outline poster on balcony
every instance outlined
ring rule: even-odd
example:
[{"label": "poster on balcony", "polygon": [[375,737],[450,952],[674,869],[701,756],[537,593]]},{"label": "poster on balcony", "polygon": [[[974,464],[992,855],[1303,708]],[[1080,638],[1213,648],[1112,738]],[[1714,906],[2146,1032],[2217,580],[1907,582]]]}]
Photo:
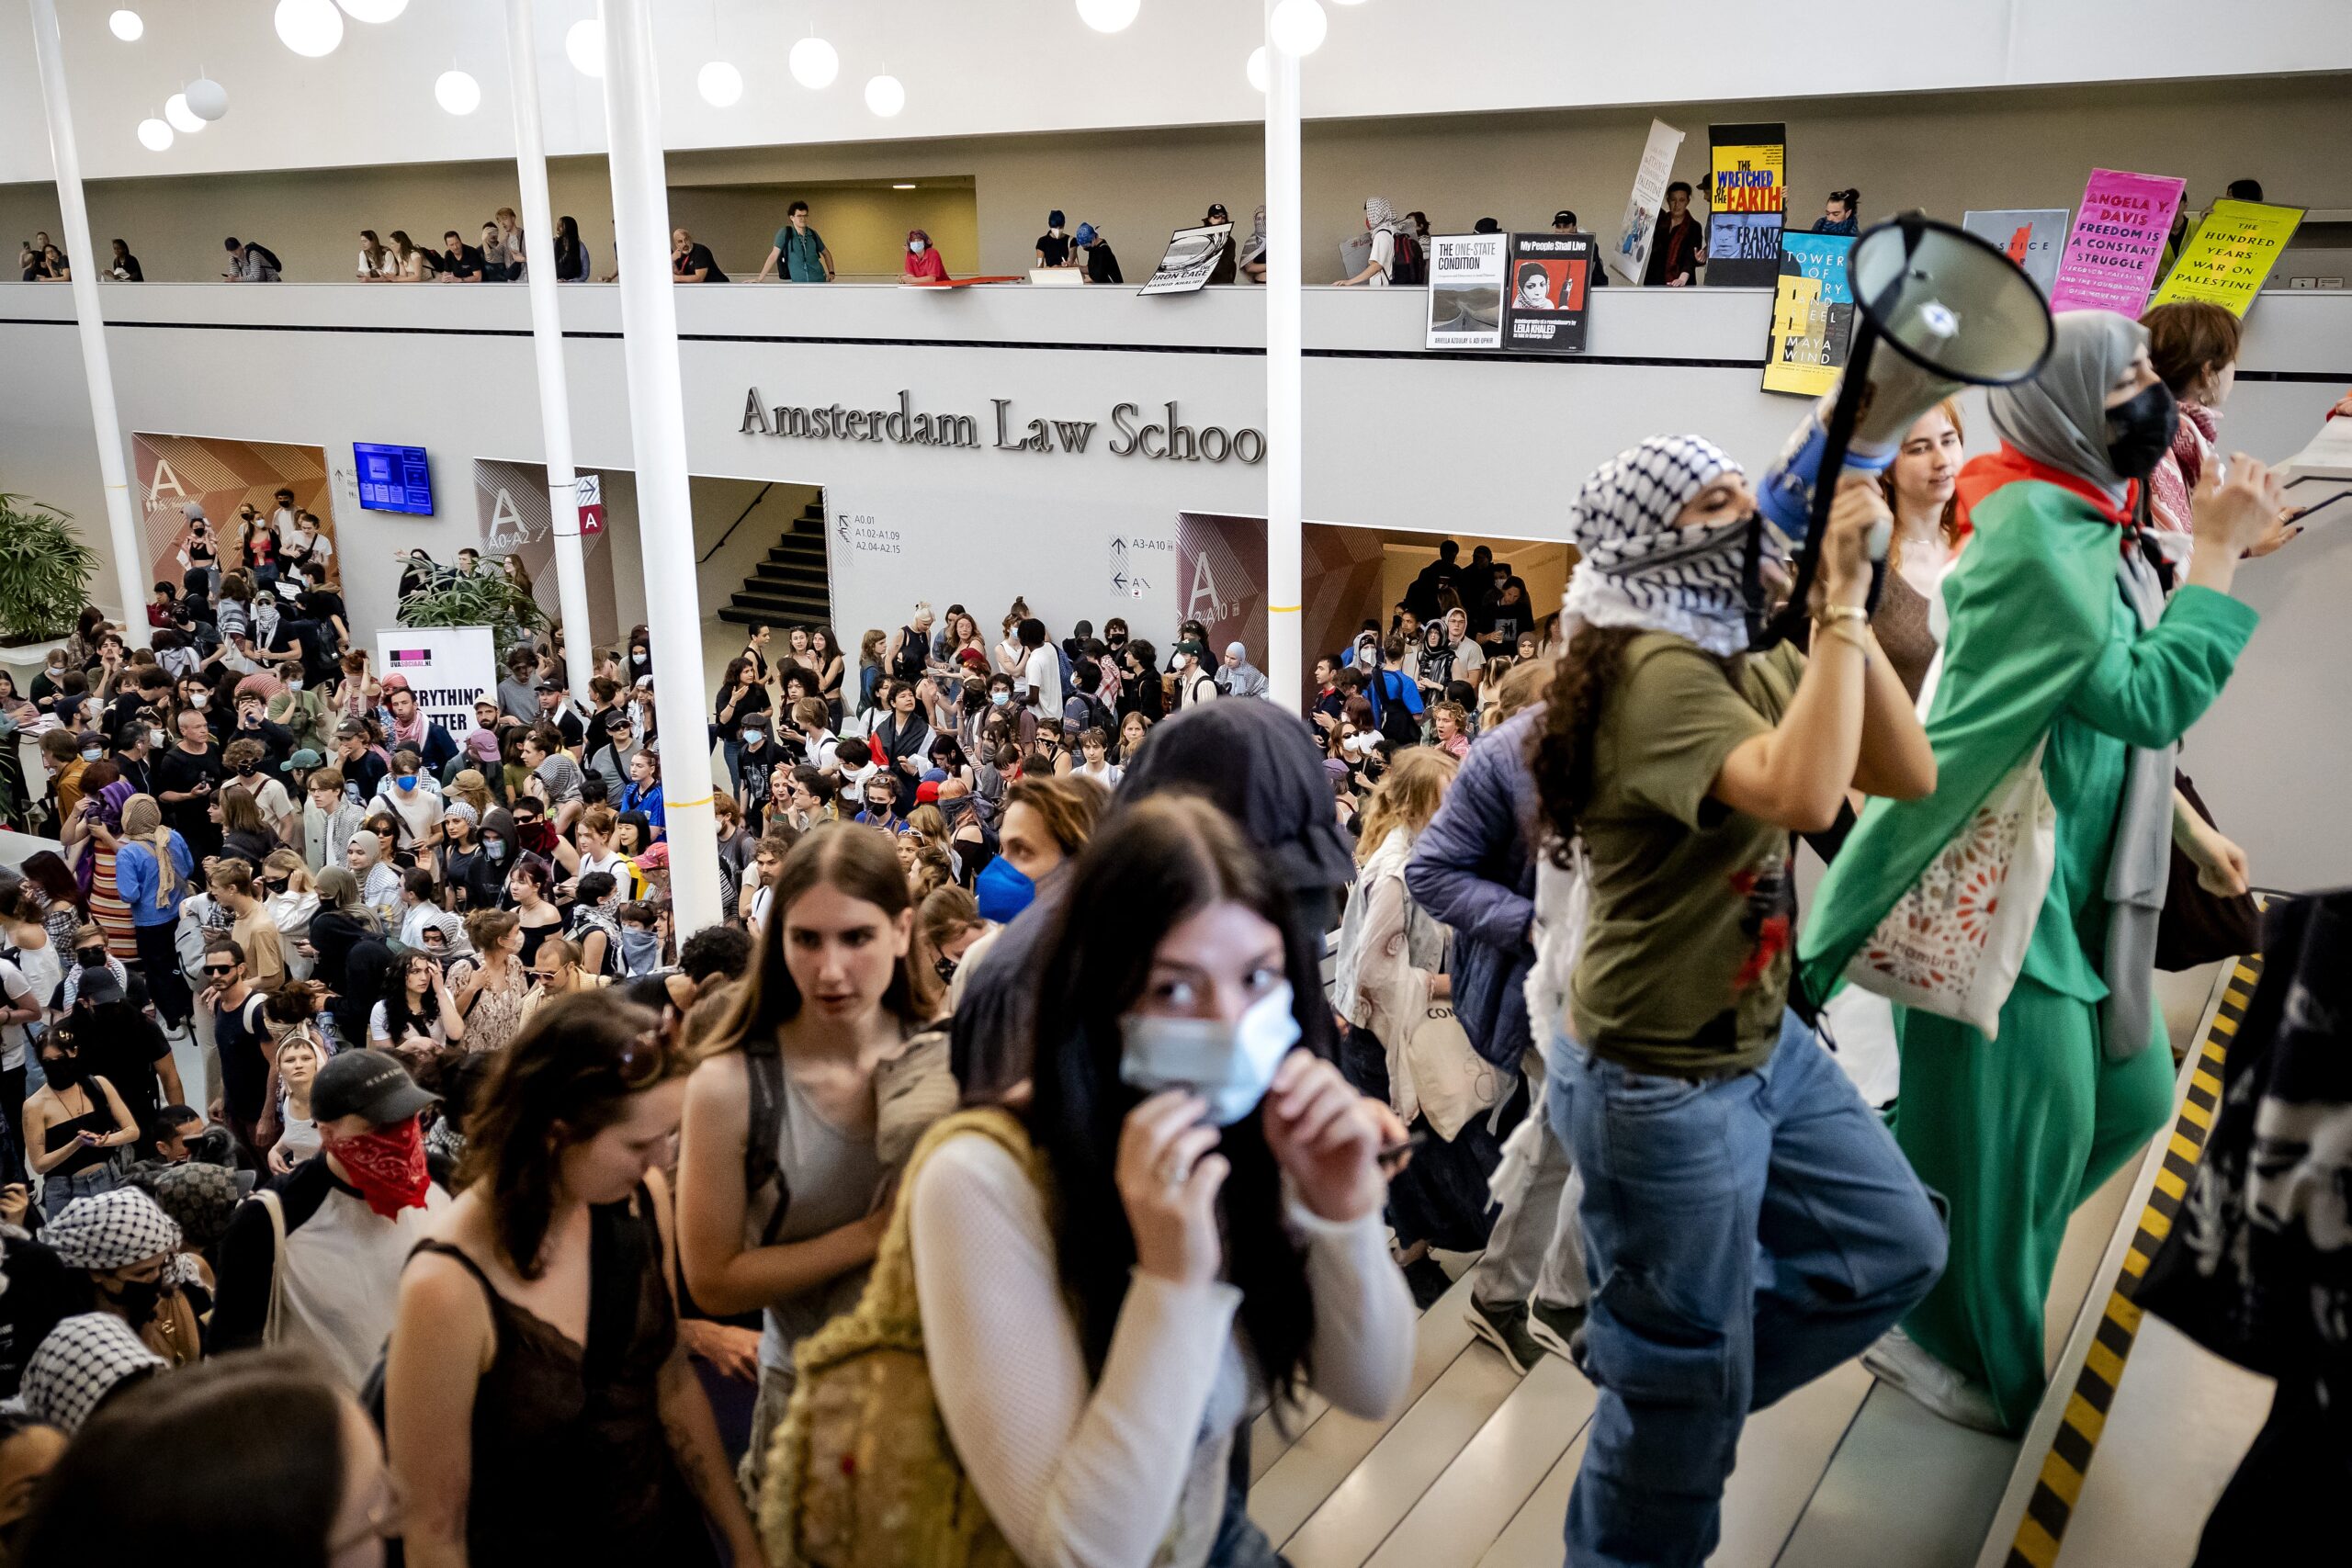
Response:
[{"label": "poster on balcony", "polygon": [[329,471],[322,446],[133,433],[131,446],[149,580],[180,583],[199,565],[216,570],[250,569],[266,561],[273,570],[303,553],[329,562],[331,576],[340,577]]},{"label": "poster on balcony", "polygon": [[1785,125],[1780,121],[1710,125],[1710,175],[1706,197],[1708,207],[1707,286],[1771,287],[1778,275],[1780,236],[1783,227],[1787,196]]},{"label": "poster on balcony", "polygon": [[2136,318],[2143,311],[2155,281],[2171,222],[2186,185],[2183,179],[2096,168],[2090,175],[2049,298],[2052,310],[2097,308]]},{"label": "poster on balcony", "polygon": [[1266,523],[1263,518],[1184,513],[1178,515],[1176,575],[1179,621],[1196,620],[1205,626],[1212,669],[1228,645],[1238,640],[1245,646],[1251,664],[1265,669],[1268,626]]},{"label": "poster on balcony", "polygon": [[[553,620],[560,616],[560,602],[553,558],[552,512],[546,470],[543,465],[485,459],[474,462],[474,486],[485,565],[496,570],[519,571],[540,608]],[[592,630],[599,645],[616,639],[622,630],[616,609],[611,559],[601,525],[594,532],[582,527],[580,539]],[[583,472],[579,477],[582,491],[594,481],[599,515],[603,515],[607,491],[619,477]],[[510,569],[502,558],[510,556],[515,560]]]},{"label": "poster on balcony", "polygon": [[2224,199],[2216,201],[2180,252],[2171,272],[2154,296],[2154,305],[2196,299],[2217,304],[2243,318],[2304,218],[2304,208]]},{"label": "poster on balcony", "polygon": [[1501,346],[1506,236],[1498,234],[1433,235],[1430,242],[1429,298],[1425,344],[1427,349],[1492,350]]},{"label": "poster on balcony", "polygon": [[1799,233],[1784,235],[1761,389],[1817,398],[1833,388],[1850,351],[1854,306],[1848,280],[1848,263],[1855,236]]},{"label": "poster on balcony", "polygon": [[1198,291],[1208,280],[1230,241],[1232,226],[1229,222],[1174,231],[1165,253],[1150,279],[1138,291],[1139,296]]},{"label": "poster on balcony", "polygon": [[377,670],[385,679],[397,674],[406,681],[425,717],[443,727],[459,744],[475,726],[475,703],[486,699],[495,702],[498,675],[492,631],[488,627],[393,627],[377,632]]},{"label": "poster on balcony", "polygon": [[1511,234],[1504,325],[1504,346],[1515,351],[1581,352],[1585,345],[1588,298],[1597,243],[1591,235],[1546,231]]},{"label": "poster on balcony", "polygon": [[2055,285],[2060,257],[2065,243],[2071,209],[1999,209],[1965,212],[1962,220],[1962,230],[1993,244],[2023,270],[2048,299]]},{"label": "poster on balcony", "polygon": [[1609,244],[1607,265],[1630,283],[1639,285],[1643,280],[1651,244],[1676,156],[1685,134],[1654,118],[1621,224]]}]

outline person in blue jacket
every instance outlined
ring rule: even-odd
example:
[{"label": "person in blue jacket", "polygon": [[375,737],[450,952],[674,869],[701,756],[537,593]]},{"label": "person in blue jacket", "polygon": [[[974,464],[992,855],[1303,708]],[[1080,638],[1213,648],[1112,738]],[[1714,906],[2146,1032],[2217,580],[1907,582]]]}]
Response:
[{"label": "person in blue jacket", "polygon": [[194,1002],[180,967],[175,940],[177,919],[195,867],[191,851],[180,833],[163,825],[159,802],[152,795],[138,793],[124,800],[116,848],[116,875],[119,893],[132,913],[136,946],[148,983],[150,997],[169,1034],[178,1035],[188,1027]]},{"label": "person in blue jacket", "polygon": [[[1450,962],[1454,1011],[1475,1049],[1499,1069],[1526,1077],[1532,1105],[1542,1106],[1545,1069],[1541,1045],[1532,1036],[1524,990],[1536,954],[1532,940],[1536,874],[1532,814],[1537,795],[1528,759],[1529,741],[1543,720],[1541,705],[1514,715],[1474,743],[1442,806],[1419,839],[1404,874],[1408,888],[1419,906],[1454,932]],[[1589,1294],[1577,1202],[1563,1200],[1571,1175],[1568,1157],[1547,1122],[1539,1126],[1535,1165],[1523,1194],[1498,1217],[1473,1278],[1469,1321],[1474,1331],[1499,1349],[1516,1371],[1526,1373],[1546,1349],[1566,1358]]]}]

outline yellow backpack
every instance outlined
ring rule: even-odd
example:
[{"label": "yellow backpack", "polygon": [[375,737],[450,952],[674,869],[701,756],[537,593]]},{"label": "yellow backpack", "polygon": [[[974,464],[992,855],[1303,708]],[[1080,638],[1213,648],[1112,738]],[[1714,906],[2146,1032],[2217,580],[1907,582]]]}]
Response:
[{"label": "yellow backpack", "polygon": [[928,1369],[910,1239],[911,1192],[923,1163],[944,1140],[966,1133],[987,1136],[1013,1156],[1043,1190],[1050,1190],[1047,1168],[1017,1118],[1003,1110],[983,1109],[949,1115],[928,1130],[907,1164],[889,1224],[857,1307],[805,1339],[796,1351],[797,1381],[784,1420],[774,1436],[759,1504],[759,1524],[771,1568],[1019,1568],[1018,1560],[989,1517],[954,1450],[939,1412]]}]

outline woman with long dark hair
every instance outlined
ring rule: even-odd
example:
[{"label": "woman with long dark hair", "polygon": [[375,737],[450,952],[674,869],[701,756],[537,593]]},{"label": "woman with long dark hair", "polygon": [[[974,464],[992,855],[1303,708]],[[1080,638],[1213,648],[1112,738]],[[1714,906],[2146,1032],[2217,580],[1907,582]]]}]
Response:
[{"label": "woman with long dark hair", "polygon": [[1411,1369],[1414,1311],[1383,1235],[1379,1123],[1330,1065],[1297,1049],[1303,1010],[1324,1008],[1318,953],[1292,919],[1291,899],[1232,824],[1206,802],[1174,797],[1140,801],[1093,839],[1081,855],[1039,987],[1033,1096],[1019,1133],[947,1134],[920,1166],[906,1201],[930,1374],[947,1433],[994,1526],[1021,1560],[1188,1564],[1270,1560],[1271,1550],[1243,1515],[1227,1461],[1256,1389],[1289,1402],[1308,1383],[1343,1411],[1379,1420],[1403,1398]]},{"label": "woman with long dark hair", "polygon": [[1566,1523],[1571,1561],[1700,1562],[1717,1540],[1722,1491],[1746,1416],[1862,1350],[1928,1291],[1943,1264],[1943,1237],[1933,1209],[1883,1125],[1787,1002],[1794,898],[1790,835],[1830,827],[1849,790],[1913,797],[1934,788],[1936,768],[1906,694],[1868,632],[1866,536],[1888,513],[1872,481],[1850,475],[1836,494],[1823,544],[1810,659],[1788,643],[1751,655],[1742,564],[1760,525],[1743,468],[1702,437],[1660,435],[1616,457],[1588,478],[1568,513],[1567,535],[1583,553],[1564,604],[1570,638],[1544,705],[1505,725],[1487,744],[1524,744],[1540,798],[1544,852],[1565,869],[1579,839],[1589,859],[1589,916],[1547,1055],[1547,1113],[1587,1186],[1579,1210],[1594,1293],[1585,1327],[1585,1365],[1601,1393]]},{"label": "woman with long dark hair", "polygon": [[419,1568],[538,1562],[571,1564],[714,1564],[714,1532],[743,1564],[763,1561],[703,1392],[677,1334],[667,1185],[658,1169],[679,1122],[690,1062],[670,1026],[650,1010],[582,995],[551,1002],[495,1061],[467,1114],[460,1194],[405,1269],[386,1364],[385,1415],[392,1467],[407,1499],[406,1561]]},{"label": "woman with long dark hair", "polygon": [[385,1561],[383,1541],[401,1533],[400,1507],[373,1425],[356,1404],[298,1355],[254,1350],[143,1382],[111,1399],[82,1427],[47,1477],[12,1561],[25,1568],[76,1568],[91,1562],[131,1562],[154,1555],[159,1542],[170,1541],[169,1557],[186,1568],[220,1568],[243,1562],[373,1568]]},{"label": "woman with long dark hair", "polygon": [[588,250],[580,239],[576,220],[571,214],[557,218],[554,244],[558,281],[590,281],[591,266]]},{"label": "woman with long dark hair", "polygon": [[929,1020],[937,987],[932,973],[910,962],[914,918],[908,886],[888,838],[874,829],[841,823],[813,830],[786,853],[757,931],[759,960],[689,1084],[679,1160],[681,1255],[694,1299],[710,1314],[763,1313],[760,1383],[744,1478],[755,1490],[792,1388],[793,1346],[855,1302],[888,1216],[876,1210],[885,1175],[876,1075],[901,1059]]}]

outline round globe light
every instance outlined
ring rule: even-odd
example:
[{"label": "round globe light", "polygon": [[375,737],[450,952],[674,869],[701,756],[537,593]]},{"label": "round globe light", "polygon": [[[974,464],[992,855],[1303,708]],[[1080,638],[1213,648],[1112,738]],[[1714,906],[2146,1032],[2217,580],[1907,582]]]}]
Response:
[{"label": "round globe light", "polygon": [[144,28],[143,20],[137,12],[127,9],[118,9],[111,14],[108,19],[109,29],[118,39],[127,42],[135,42],[142,37]]},{"label": "round globe light", "polygon": [[723,61],[711,61],[702,67],[697,77],[697,88],[704,100],[714,107],[726,108],[739,101],[744,90],[744,81],[739,69],[729,62]]},{"label": "round globe light", "polygon": [[1273,45],[1295,59],[1309,55],[1321,46],[1328,33],[1328,18],[1317,0],[1279,0],[1267,22]]},{"label": "round globe light", "polygon": [[1246,66],[1246,73],[1250,85],[1261,94],[1268,93],[1270,80],[1267,50],[1261,45],[1250,51]]},{"label": "round globe light", "polygon": [[903,109],[907,96],[903,85],[896,76],[882,74],[869,79],[865,88],[865,100],[869,110],[877,116],[885,118],[894,117]]},{"label": "round globe light", "polygon": [[1082,21],[1094,30],[1107,34],[1118,33],[1132,24],[1139,13],[1141,0],[1077,0],[1077,8]]},{"label": "round globe light", "polygon": [[389,23],[405,11],[408,0],[336,0],[343,11],[357,21],[373,24]]},{"label": "round globe light", "polygon": [[196,133],[204,129],[206,122],[193,113],[185,94],[175,94],[165,102],[164,118],[175,130],[186,133]]},{"label": "round globe light", "polygon": [[452,69],[436,77],[434,89],[435,98],[440,107],[450,115],[462,117],[474,112],[481,101],[481,90],[476,79],[461,70]]},{"label": "round globe light", "polygon": [[222,85],[208,77],[200,77],[186,85],[185,94],[188,108],[201,120],[209,122],[223,118],[229,108],[228,96]]},{"label": "round globe light", "polygon": [[806,89],[820,90],[831,85],[837,77],[840,70],[840,58],[834,47],[822,38],[811,36],[795,42],[788,55],[788,67],[794,79]]},{"label": "round globe light", "polygon": [[565,34],[565,51],[571,64],[582,73],[593,78],[601,78],[605,73],[605,47],[603,24],[600,19],[590,17],[574,23]]},{"label": "round globe light", "polygon": [[170,149],[175,139],[173,129],[163,119],[151,118],[140,122],[137,132],[140,141],[149,151],[160,152]]},{"label": "round globe light", "polygon": [[341,43],[345,28],[343,15],[330,0],[278,0],[274,16],[275,28],[282,42],[291,51],[307,58],[320,58],[333,52]]}]

